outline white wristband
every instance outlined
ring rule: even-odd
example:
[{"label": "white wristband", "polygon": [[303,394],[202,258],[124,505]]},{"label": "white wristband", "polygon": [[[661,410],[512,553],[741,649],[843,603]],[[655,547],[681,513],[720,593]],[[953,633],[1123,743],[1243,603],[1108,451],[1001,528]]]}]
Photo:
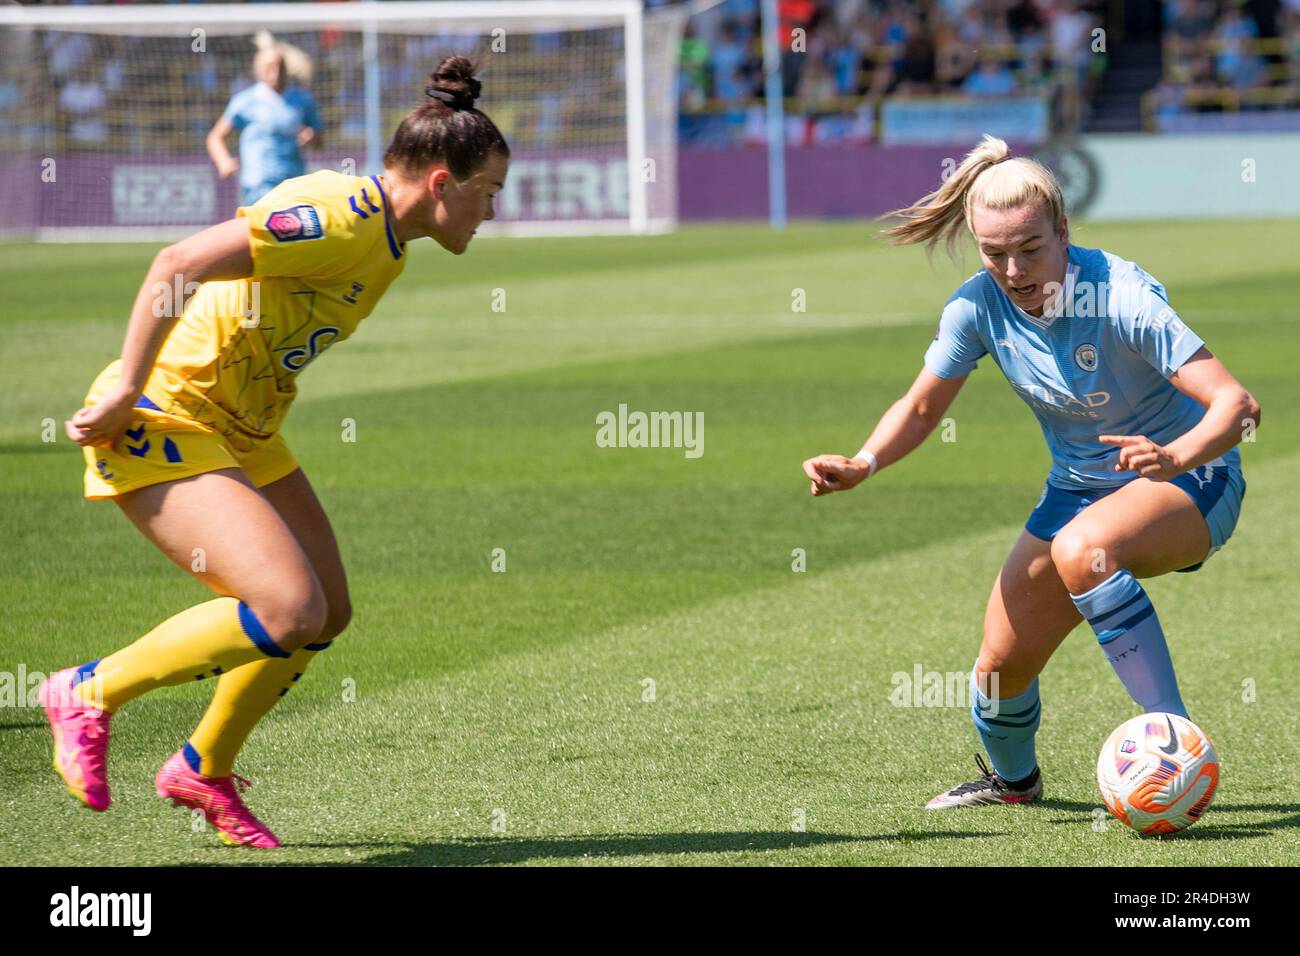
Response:
[{"label": "white wristband", "polygon": [[853,457],[865,461],[868,465],[868,477],[872,476],[878,468],[878,462],[875,455],[864,447]]}]

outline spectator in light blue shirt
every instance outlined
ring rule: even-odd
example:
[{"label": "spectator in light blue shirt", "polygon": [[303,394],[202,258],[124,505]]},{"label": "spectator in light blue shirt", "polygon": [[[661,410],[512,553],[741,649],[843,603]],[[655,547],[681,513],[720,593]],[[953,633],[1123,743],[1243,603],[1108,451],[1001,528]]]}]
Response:
[{"label": "spectator in light blue shirt", "polygon": [[743,79],[743,74],[748,55],[744,42],[739,38],[734,21],[727,20],[723,24],[720,37],[713,45],[710,51],[711,65],[714,78],[714,93],[719,99],[732,100],[746,98],[750,93],[750,89]]},{"label": "spectator in light blue shirt", "polygon": [[963,84],[963,91],[967,96],[984,97],[1009,96],[1015,92],[1016,86],[1014,76],[1004,62],[986,54],[982,57],[978,67],[966,79]]},{"label": "spectator in light blue shirt", "polygon": [[1267,78],[1265,61],[1254,51],[1254,44],[1260,33],[1254,20],[1246,17],[1240,7],[1232,7],[1226,11],[1214,34],[1214,38],[1224,43],[1216,60],[1216,67],[1219,77],[1225,82],[1236,88],[1247,88],[1263,84]]},{"label": "spectator in light blue shirt", "polygon": [[[250,205],[283,180],[303,175],[306,169],[300,149],[316,137],[320,124],[316,106],[309,92],[302,88],[288,87],[284,51],[275,45],[260,49],[254,58],[253,72],[257,82],[235,94],[224,112],[207,136],[207,150],[222,179],[239,172],[241,205]],[[232,132],[239,132],[239,160],[232,157],[225,144],[225,138]]]},{"label": "spectator in light blue shirt", "polygon": [[853,37],[845,36],[836,40],[829,53],[829,61],[835,77],[837,96],[855,96],[859,89],[859,78],[863,57]]}]

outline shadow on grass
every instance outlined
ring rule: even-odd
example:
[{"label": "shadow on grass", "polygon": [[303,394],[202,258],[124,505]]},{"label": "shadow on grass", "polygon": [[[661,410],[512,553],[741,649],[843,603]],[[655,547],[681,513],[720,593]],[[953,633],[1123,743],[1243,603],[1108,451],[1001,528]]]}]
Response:
[{"label": "shadow on grass", "polygon": [[[1203,822],[1182,832],[1161,837],[1165,840],[1225,840],[1269,836],[1275,831],[1300,828],[1300,804],[1227,804],[1221,805],[1212,803]],[[1223,815],[1234,812],[1241,813],[1277,812],[1287,815],[1277,819],[1260,821],[1246,821],[1224,820]]]},{"label": "shadow on grass", "polygon": [[[1045,809],[1085,813],[1090,814],[1094,809],[1102,807],[1101,802],[1091,803],[1053,799],[1042,799],[1029,806]],[[1069,821],[1050,821],[1054,822],[1071,822]]]},{"label": "shadow on grass", "polygon": [[[1158,836],[1160,840],[1197,841],[1237,839],[1267,836],[1275,831],[1300,828],[1300,804],[1218,804],[1212,803],[1203,822],[1178,833]],[[1102,805],[1060,801],[1044,801],[1042,805],[1047,808],[1077,812],[1088,819],[1076,817],[1049,820],[1049,824],[1078,826],[1089,823],[1094,811]],[[1273,812],[1287,815],[1273,820],[1241,822],[1223,820],[1224,815],[1230,813],[1256,813]],[[1108,821],[1121,826],[1117,821]]]},{"label": "shadow on grass", "polygon": [[[833,833],[770,831],[647,834],[612,834],[517,838],[508,836],[467,838],[427,844],[345,843],[290,844],[288,848],[334,850],[390,850],[355,861],[339,861],[338,865],[383,866],[470,866],[524,863],[549,860],[571,860],[670,855],[685,857],[681,862],[707,864],[708,859],[693,859],[708,854],[796,850],[828,845],[892,841],[938,840],[999,837],[1001,833],[904,831],[896,834],[861,836]],[[237,862],[273,863],[262,858]],[[286,861],[285,865],[302,866],[301,862]]]}]

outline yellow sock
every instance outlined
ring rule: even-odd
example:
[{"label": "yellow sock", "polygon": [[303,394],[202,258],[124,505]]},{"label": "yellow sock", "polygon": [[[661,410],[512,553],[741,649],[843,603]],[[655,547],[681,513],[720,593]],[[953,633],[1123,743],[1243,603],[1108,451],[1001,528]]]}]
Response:
[{"label": "yellow sock", "polygon": [[264,659],[243,665],[220,676],[212,702],[185,747],[185,756],[192,769],[206,776],[226,776],[232,773],[235,758],[254,727],[302,675],[317,652],[328,646],[330,642],[306,645],[288,658]]},{"label": "yellow sock", "polygon": [[112,654],[95,663],[79,687],[92,688],[100,706],[111,713],[125,703],[148,690],[221,674],[250,662],[268,658],[287,659],[289,655],[275,644],[247,605],[233,597],[221,597],[185,610],[168,619],[127,647]]}]

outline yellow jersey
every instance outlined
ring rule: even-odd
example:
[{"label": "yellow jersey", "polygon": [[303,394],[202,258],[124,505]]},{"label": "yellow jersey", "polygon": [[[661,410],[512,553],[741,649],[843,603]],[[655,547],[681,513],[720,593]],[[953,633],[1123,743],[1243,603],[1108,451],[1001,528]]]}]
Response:
[{"label": "yellow jersey", "polygon": [[298,375],[327,348],[349,337],[406,265],[405,246],[394,235],[388,198],[378,176],[362,177],[326,170],[285,181],[253,205],[238,208],[237,214],[248,221],[254,275],[245,279],[204,282],[194,293],[160,351],[145,388],[145,396],[165,412],[187,416],[220,432],[230,446],[246,452],[275,435],[296,395]]}]

